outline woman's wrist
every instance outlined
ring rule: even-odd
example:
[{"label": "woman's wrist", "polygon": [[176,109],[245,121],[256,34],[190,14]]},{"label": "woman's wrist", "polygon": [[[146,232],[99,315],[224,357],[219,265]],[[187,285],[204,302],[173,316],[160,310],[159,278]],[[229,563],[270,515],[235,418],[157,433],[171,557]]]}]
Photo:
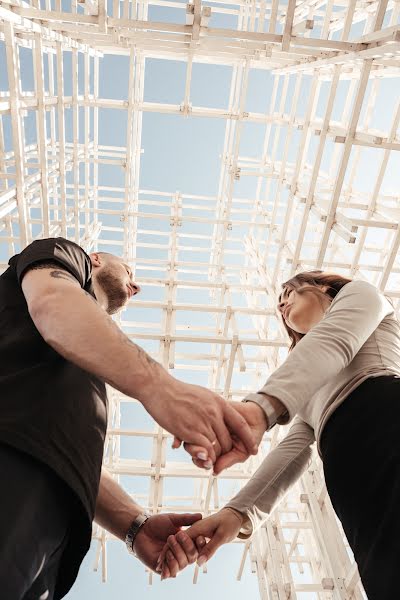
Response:
[{"label": "woman's wrist", "polygon": [[245,520],[248,517],[241,512],[231,507],[225,507],[222,509],[228,511],[231,513],[235,515],[239,522],[240,527],[241,529],[243,525]]},{"label": "woman's wrist", "polygon": [[239,525],[239,529],[236,536],[241,538],[246,539],[252,535],[253,531],[253,525],[251,520],[246,513],[239,510],[230,506],[226,506],[223,510],[227,510],[233,514],[238,518]]}]

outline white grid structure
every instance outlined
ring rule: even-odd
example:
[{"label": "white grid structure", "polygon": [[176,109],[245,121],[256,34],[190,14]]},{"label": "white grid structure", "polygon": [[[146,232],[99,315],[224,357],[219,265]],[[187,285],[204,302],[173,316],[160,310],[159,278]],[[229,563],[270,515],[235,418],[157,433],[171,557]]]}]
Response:
[{"label": "white grid structure", "polygon": [[[299,270],[319,268],[369,280],[388,294],[398,310],[400,294],[400,158],[400,2],[396,0],[198,0],[188,3],[171,0],[0,0],[0,69],[9,83],[0,94],[0,252],[2,270],[8,258],[36,238],[61,235],[77,241],[88,251],[96,249],[120,253],[131,264],[142,287],[151,291],[151,300],[138,297],[118,319],[122,329],[178,377],[208,386],[234,401],[259,388],[285,357],[288,344],[275,307],[280,283]],[[243,557],[237,568],[240,579],[248,556],[263,600],[296,599],[301,591],[309,600],[360,600],[364,595],[355,566],[327,496],[318,458],[250,542],[243,542]],[[110,418],[104,463],[130,490],[129,477],[144,484],[136,498],[151,511],[200,511],[207,514],[217,510],[248,478],[283,431],[267,435],[259,455],[215,478],[169,451],[170,435],[153,424],[135,428],[135,419],[143,409],[136,402],[110,390]],[[143,115],[150,113],[225,122],[225,130],[218,185],[213,195],[143,188],[141,181]],[[152,58],[184,63],[186,71],[184,91],[179,104],[145,100],[145,69]],[[225,108],[193,105],[191,95],[193,69],[199,64],[230,67],[229,103]],[[108,55],[129,58],[128,92],[125,99],[104,98],[99,94],[102,63]],[[103,145],[99,131],[109,108],[126,118],[126,145]],[[271,81],[264,112],[252,112],[245,107],[253,72],[262,72]],[[242,154],[242,136],[249,123],[262,133],[262,150],[256,157]],[[98,545],[97,562],[106,580],[108,533],[95,528]],[[23,89],[24,52],[32,64],[32,89]],[[380,97],[389,112],[386,128],[375,128]],[[124,447],[147,443],[148,457],[137,459],[133,450],[124,455]],[[374,166],[373,185],[366,192],[361,184],[367,164]],[[250,181],[254,193],[238,194],[239,184]],[[185,494],[168,492],[178,480],[185,485]],[[151,13],[170,15],[163,20],[151,20]],[[120,184],[108,173],[120,173]],[[195,567],[194,583],[201,571]]]}]

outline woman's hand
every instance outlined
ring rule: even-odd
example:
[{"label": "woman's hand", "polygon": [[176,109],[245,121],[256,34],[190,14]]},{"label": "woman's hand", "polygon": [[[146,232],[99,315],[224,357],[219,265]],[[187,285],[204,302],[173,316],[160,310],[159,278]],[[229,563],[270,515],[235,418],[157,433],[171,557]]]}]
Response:
[{"label": "woman's hand", "polygon": [[236,538],[246,518],[242,513],[230,508],[224,508],[217,513],[198,522],[184,532],[169,536],[158,560],[157,571],[161,573],[161,579],[176,576],[178,572],[197,559],[197,563],[200,567],[211,558],[220,546],[231,541]]},{"label": "woman's hand", "polygon": [[[252,433],[258,447],[267,428],[268,424],[264,411],[259,405],[253,402],[241,403],[243,402],[229,402],[228,404],[242,417],[245,419]],[[234,432],[231,432],[232,442],[232,448],[227,452],[223,452],[218,442],[215,443],[214,448],[217,459],[214,465],[214,474],[216,475],[220,473],[225,469],[235,464],[243,462],[249,458],[250,453],[241,440],[236,436]],[[209,469],[213,466],[212,457],[209,456],[205,448],[193,444],[185,443],[184,448],[192,457],[193,462],[197,467]],[[180,440],[174,438],[173,448],[177,448],[180,444]]]}]

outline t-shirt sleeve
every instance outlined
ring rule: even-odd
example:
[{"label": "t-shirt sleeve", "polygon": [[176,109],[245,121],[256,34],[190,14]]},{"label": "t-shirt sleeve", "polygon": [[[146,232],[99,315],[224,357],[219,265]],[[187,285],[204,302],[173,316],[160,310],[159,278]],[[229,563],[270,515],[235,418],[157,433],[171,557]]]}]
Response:
[{"label": "t-shirt sleeve", "polygon": [[48,261],[58,263],[76,278],[81,287],[85,288],[91,278],[91,262],[89,257],[81,247],[73,242],[60,237],[58,238],[52,238],[36,240],[29,245],[9,263],[15,268],[18,281],[21,284],[23,276],[29,268],[40,262]]},{"label": "t-shirt sleeve", "polygon": [[307,333],[296,346],[284,362],[269,378],[259,393],[276,397],[286,406],[290,420],[307,404],[315,393],[350,364],[360,349],[385,317],[393,312],[393,308],[385,297],[376,287],[365,281],[355,280],[345,285],[336,296],[324,318]]}]

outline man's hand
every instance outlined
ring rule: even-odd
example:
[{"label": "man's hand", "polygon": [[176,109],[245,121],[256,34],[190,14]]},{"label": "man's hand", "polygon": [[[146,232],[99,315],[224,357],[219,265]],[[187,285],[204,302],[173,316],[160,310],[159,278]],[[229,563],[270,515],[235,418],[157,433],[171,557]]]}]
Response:
[{"label": "man's hand", "polygon": [[[227,404],[245,420],[252,433],[258,448],[267,427],[267,421],[264,412],[261,407],[253,402],[241,403],[243,402],[230,402]],[[227,452],[221,447],[215,444],[215,452],[217,459],[214,465],[214,474],[219,474],[225,469],[237,463],[245,462],[253,452],[250,453],[240,438],[236,435],[234,431],[230,430],[232,441],[232,446]],[[185,442],[184,448],[192,457],[194,464],[201,468],[211,468],[213,461],[212,457],[203,458],[207,453],[206,448]],[[176,438],[172,447],[178,448],[180,440]]]},{"label": "man's hand", "polygon": [[[157,561],[166,543],[169,536],[174,536],[179,533],[182,526],[189,526],[202,519],[201,513],[193,514],[171,514],[167,513],[158,515],[150,516],[146,522],[140,529],[136,537],[134,544],[134,549],[138,558],[147,566],[154,571],[156,571]],[[186,548],[189,555],[190,549]]]},{"label": "man's hand", "polygon": [[171,433],[178,439],[185,442],[185,447],[192,455],[191,448],[199,448],[206,460],[209,459],[214,463],[219,452],[225,455],[231,451],[235,444],[248,456],[257,453],[259,441],[254,435],[254,431],[243,415],[243,411],[236,409],[236,403],[227,403],[223,398],[207,389],[202,387],[181,382],[170,378],[174,383],[164,387],[151,399],[147,400],[143,403],[146,409],[158,424]]},{"label": "man's hand", "polygon": [[[236,538],[243,524],[246,517],[239,512],[229,508],[224,508],[219,512],[196,523],[189,529],[175,536],[170,536],[167,541],[159,557],[157,569],[161,574],[162,579],[176,576],[178,572],[194,561],[192,556],[196,555],[198,565],[201,566],[212,557],[220,546],[231,541]],[[186,550],[189,546],[191,550],[190,557]],[[205,543],[205,538],[209,539],[209,543]],[[193,546],[195,541],[197,549]]]}]

